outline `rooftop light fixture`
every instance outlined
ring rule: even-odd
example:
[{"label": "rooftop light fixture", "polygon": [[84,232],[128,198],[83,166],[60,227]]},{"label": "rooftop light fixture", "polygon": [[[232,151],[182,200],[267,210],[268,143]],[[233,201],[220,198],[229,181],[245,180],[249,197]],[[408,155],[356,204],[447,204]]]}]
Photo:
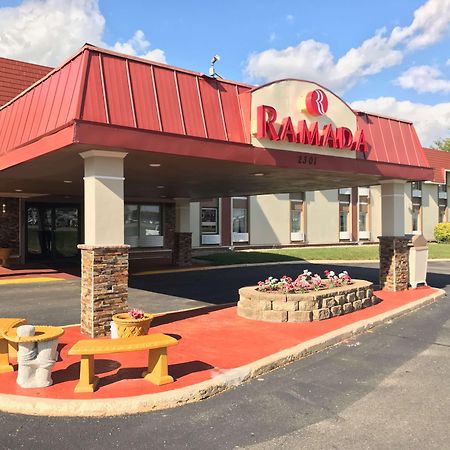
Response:
[{"label": "rooftop light fixture", "polygon": [[216,77],[223,79],[216,71],[215,68],[215,63],[218,61],[220,61],[220,56],[216,54],[213,57],[211,60],[211,65],[209,69],[209,76],[214,78],[218,78]]}]

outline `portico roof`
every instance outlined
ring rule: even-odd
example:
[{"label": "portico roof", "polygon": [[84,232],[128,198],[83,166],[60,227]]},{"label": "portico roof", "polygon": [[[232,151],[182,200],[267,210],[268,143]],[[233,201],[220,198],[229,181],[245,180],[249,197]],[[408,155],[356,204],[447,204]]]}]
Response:
[{"label": "portico roof", "polygon": [[[8,192],[20,183],[23,191],[38,193],[43,191],[55,194],[82,193],[83,163],[78,153],[93,148],[130,152],[125,161],[126,191],[130,197],[159,197],[158,184],[167,186],[167,197],[184,196],[193,198],[320,189],[358,185],[376,184],[382,179],[396,178],[424,180],[432,178],[433,174],[411,123],[360,112],[356,113],[358,125],[365,133],[369,151],[351,159],[319,154],[314,168],[299,164],[300,152],[254,147],[251,143],[251,93],[253,86],[209,77],[201,74],[85,45],[78,53],[5,105],[0,110],[0,192]],[[160,170],[148,170],[151,163],[161,164]],[[62,180],[73,181],[64,185]]]}]

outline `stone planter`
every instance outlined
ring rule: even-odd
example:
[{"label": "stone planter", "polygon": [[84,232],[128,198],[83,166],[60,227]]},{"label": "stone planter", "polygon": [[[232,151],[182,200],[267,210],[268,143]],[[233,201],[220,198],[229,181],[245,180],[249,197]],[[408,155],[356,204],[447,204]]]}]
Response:
[{"label": "stone planter", "polygon": [[315,320],[321,320],[345,314],[371,306],[381,301],[373,293],[373,284],[364,280],[355,280],[351,285],[317,291],[312,291],[302,294],[285,294],[277,292],[262,292],[257,290],[255,286],[239,288],[240,298],[236,308],[239,316],[249,319],[274,322],[307,322]]},{"label": "stone planter", "polygon": [[145,313],[143,318],[139,319],[135,319],[131,317],[128,313],[120,313],[112,316],[112,320],[113,320],[117,328],[117,333],[119,338],[147,335],[149,330],[150,324],[153,318],[153,315]]},{"label": "stone planter", "polygon": [[0,266],[4,266],[6,265],[8,260],[11,253],[11,248],[1,247],[0,248]]}]

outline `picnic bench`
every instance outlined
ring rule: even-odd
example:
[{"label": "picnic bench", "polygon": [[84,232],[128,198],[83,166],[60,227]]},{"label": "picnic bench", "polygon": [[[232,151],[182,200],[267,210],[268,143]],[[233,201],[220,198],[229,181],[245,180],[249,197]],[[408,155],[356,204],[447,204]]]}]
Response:
[{"label": "picnic bench", "polygon": [[9,363],[9,347],[7,339],[3,336],[12,328],[15,328],[21,325],[26,324],[26,320],[21,318],[0,318],[0,374],[14,371],[14,367]]},{"label": "picnic bench", "polygon": [[95,392],[99,378],[95,376],[94,359],[95,354],[106,354],[136,351],[148,350],[148,368],[143,374],[144,379],[157,385],[161,385],[173,382],[173,378],[168,374],[167,347],[179,344],[176,338],[160,333],[155,334],[115,339],[95,339],[81,340],[74,344],[67,354],[72,355],[81,355],[79,383],[75,386],[75,393]]}]

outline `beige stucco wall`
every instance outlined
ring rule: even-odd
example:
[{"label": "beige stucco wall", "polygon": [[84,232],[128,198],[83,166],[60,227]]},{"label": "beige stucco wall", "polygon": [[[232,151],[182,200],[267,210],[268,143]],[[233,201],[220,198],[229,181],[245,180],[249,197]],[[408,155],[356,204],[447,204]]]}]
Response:
[{"label": "beige stucco wall", "polygon": [[422,183],[422,212],[423,234],[427,240],[434,240],[434,228],[438,222],[438,216],[439,212],[438,205],[438,185],[434,184]]},{"label": "beige stucco wall", "polygon": [[271,194],[267,195],[261,195],[249,197],[249,216],[250,220],[249,225],[249,236],[251,245],[277,245],[290,243],[290,205],[289,194]]},{"label": "beige stucco wall", "polygon": [[369,207],[370,215],[369,219],[370,235],[370,240],[374,242],[378,242],[378,236],[381,236],[381,185],[370,186],[370,209]]},{"label": "beige stucco wall", "polygon": [[323,191],[305,192],[306,216],[305,238],[308,244],[318,244],[339,243],[339,213],[338,190],[327,190]]},{"label": "beige stucco wall", "polygon": [[192,233],[192,247],[196,247],[200,246],[200,202],[191,202],[190,207],[190,230]]}]

